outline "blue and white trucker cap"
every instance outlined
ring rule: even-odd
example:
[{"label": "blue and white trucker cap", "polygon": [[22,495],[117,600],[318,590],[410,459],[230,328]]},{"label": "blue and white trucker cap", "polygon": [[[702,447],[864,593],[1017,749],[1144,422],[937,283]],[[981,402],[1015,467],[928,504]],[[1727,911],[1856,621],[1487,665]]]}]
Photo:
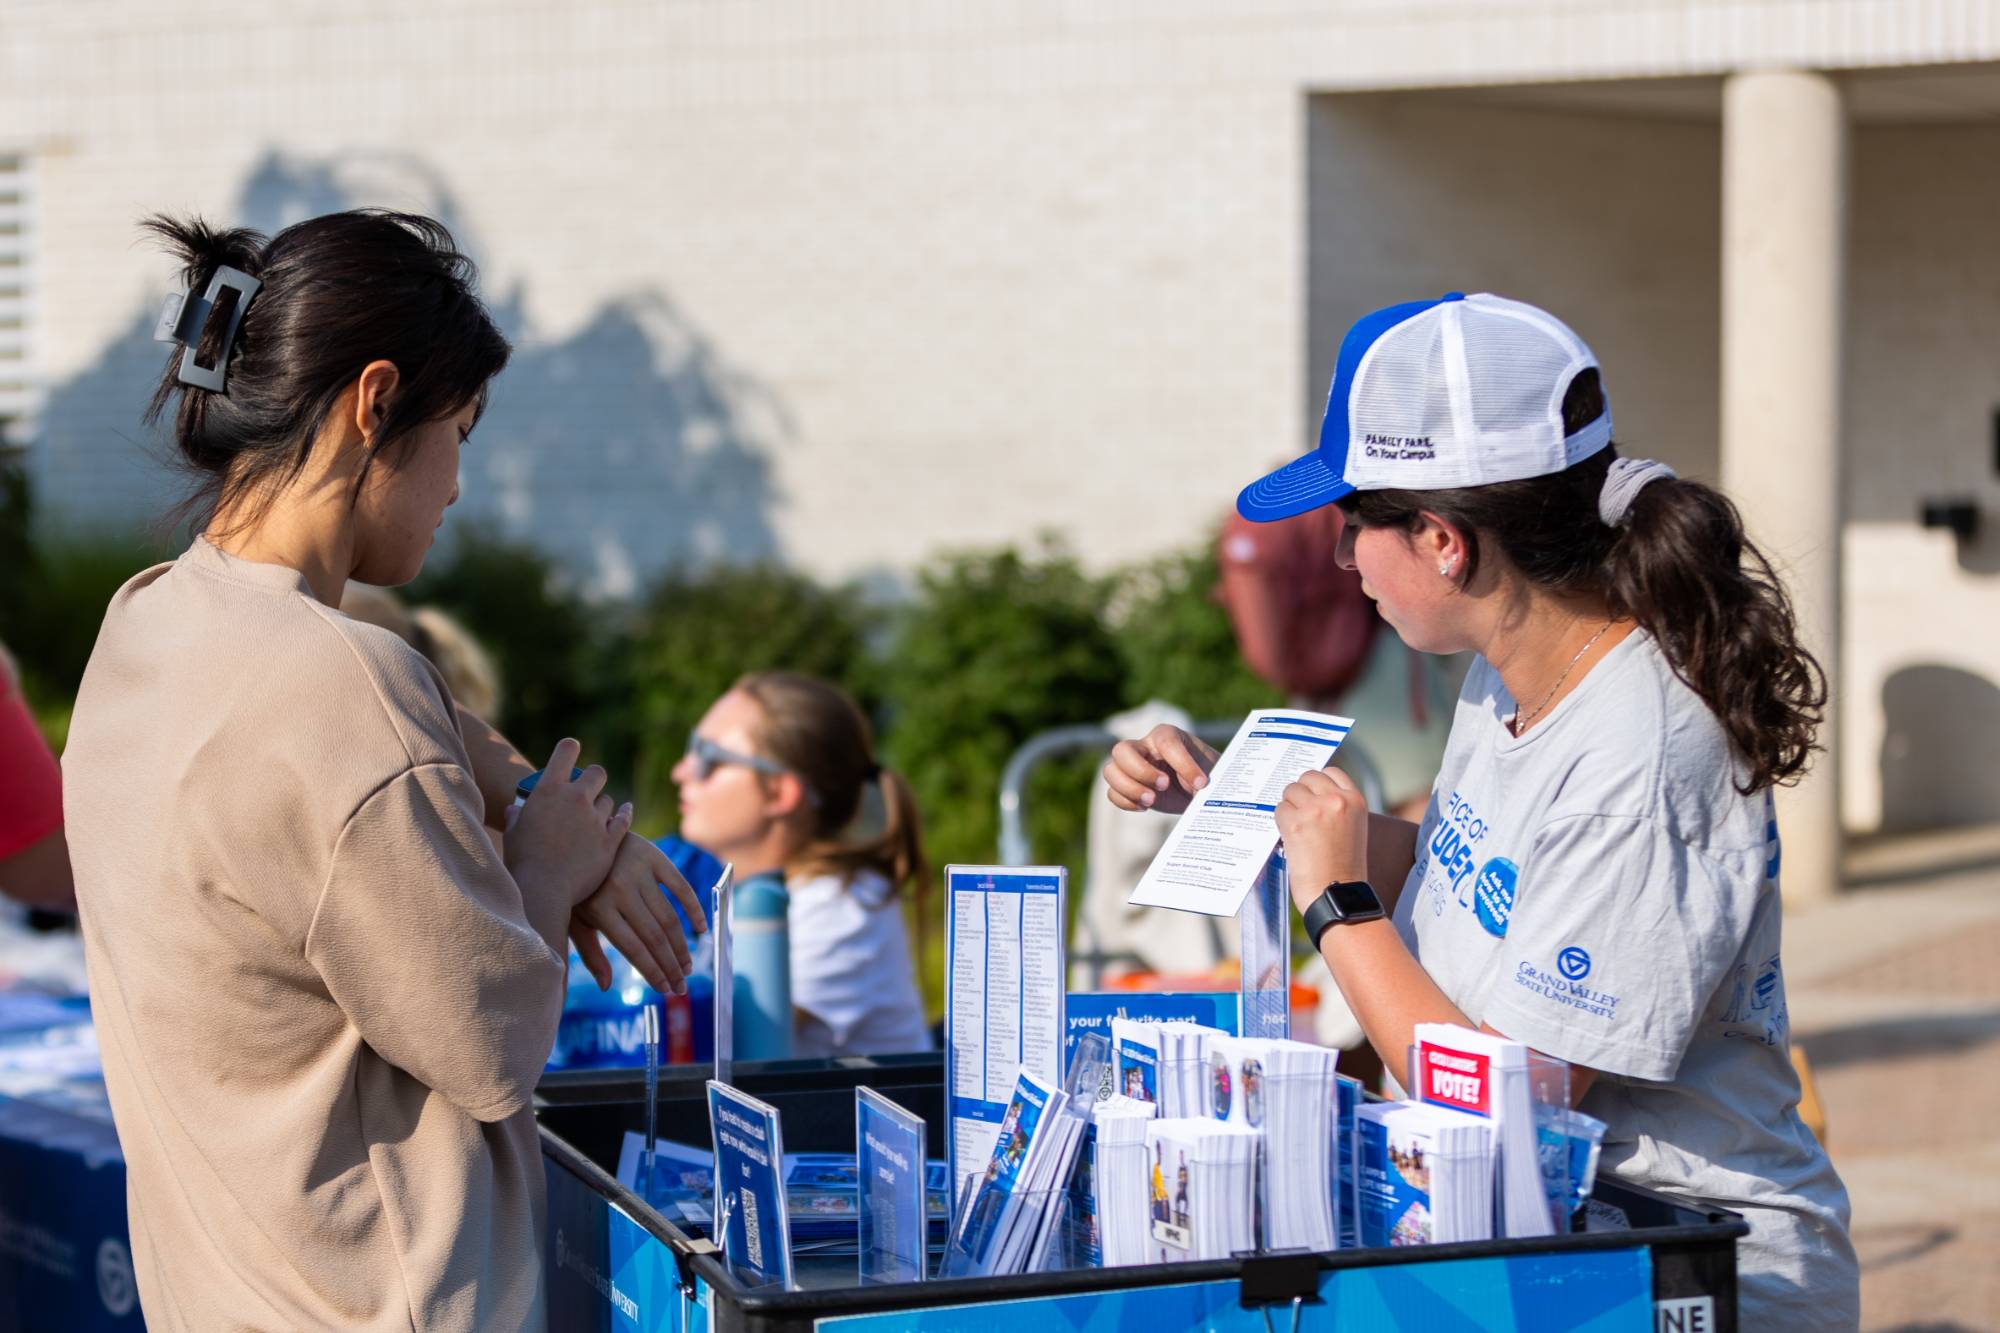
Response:
[{"label": "blue and white trucker cap", "polygon": [[1437,299],[1389,306],[1356,322],[1341,344],[1317,449],[1244,488],[1237,501],[1238,512],[1252,521],[1271,521],[1306,512],[1361,489],[1434,490],[1474,486],[1557,473],[1602,449],[1613,436],[1610,408],[1572,435],[1564,435],[1562,407],[1575,375],[1598,364],[1590,349],[1564,323],[1537,307],[1489,294],[1453,293]]}]

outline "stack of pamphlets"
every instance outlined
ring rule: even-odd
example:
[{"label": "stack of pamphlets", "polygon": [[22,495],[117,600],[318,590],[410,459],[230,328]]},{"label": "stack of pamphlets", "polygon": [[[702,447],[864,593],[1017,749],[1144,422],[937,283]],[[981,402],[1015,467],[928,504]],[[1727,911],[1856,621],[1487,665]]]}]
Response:
[{"label": "stack of pamphlets", "polygon": [[1335,1247],[1331,1154],[1336,1052],[1330,1048],[1282,1039],[1237,1038],[1217,1035],[1211,1043],[1207,1101],[1211,1117],[1248,1128],[1259,1136],[1262,1168],[1256,1194],[1263,1248],[1327,1250]]},{"label": "stack of pamphlets", "polygon": [[1149,1173],[1147,1198],[1149,1226],[1145,1262],[1168,1263],[1227,1258],[1235,1252],[1255,1250],[1254,1190],[1259,1133],[1250,1126],[1203,1117],[1149,1120],[1144,1131]]},{"label": "stack of pamphlets", "polygon": [[1493,1239],[1493,1128],[1490,1122],[1443,1107],[1414,1103],[1390,1102],[1362,1105],[1357,1112],[1359,1163],[1359,1239],[1363,1247],[1396,1247]]},{"label": "stack of pamphlets", "polygon": [[958,1219],[945,1257],[945,1277],[1000,1275],[1036,1271],[1053,1228],[1061,1223],[1071,1197],[1067,1188],[1087,1119],[1067,1113],[1068,1094],[1021,1066],[1016,1073],[1014,1091],[1004,1111],[990,1159],[980,1176],[962,1183]]},{"label": "stack of pamphlets", "polygon": [[1160,1114],[1163,1118],[1194,1117],[1211,1114],[1206,1100],[1212,1043],[1229,1035],[1218,1029],[1186,1021],[1165,1021],[1157,1024],[1162,1073]]},{"label": "stack of pamphlets", "polygon": [[1066,1212],[1052,1212],[1052,1224],[1067,1224],[1062,1246],[1043,1248],[1048,1267],[1097,1267],[1102,1265],[1101,1240],[1097,1216],[1095,1179],[1096,1141],[1092,1112],[1099,1100],[1110,1097],[1115,1075],[1108,1032],[1087,1031],[1074,1034],[1067,1044],[1068,1060],[1063,1087],[1068,1099],[1065,1111],[1084,1121],[1066,1189]]},{"label": "stack of pamphlets", "polygon": [[1111,1021],[1115,1091],[1130,1098],[1154,1102],[1161,1118],[1190,1118],[1212,1114],[1207,1100],[1212,1043],[1229,1035],[1223,1030],[1185,1021],[1156,1022],[1114,1017]]},{"label": "stack of pamphlets", "polygon": [[1158,1023],[1115,1017],[1111,1020],[1112,1060],[1114,1071],[1114,1090],[1116,1094],[1158,1107],[1162,1096],[1161,1054]]},{"label": "stack of pamphlets", "polygon": [[[1497,1139],[1498,1235],[1527,1238],[1555,1233],[1559,1217],[1567,1221],[1567,1155],[1553,1153],[1545,1163],[1540,1146],[1541,1126],[1569,1109],[1567,1066],[1504,1037],[1451,1024],[1417,1024],[1410,1073],[1419,1099],[1490,1120]],[[1553,1175],[1545,1180],[1545,1165]]]},{"label": "stack of pamphlets", "polygon": [[1096,1147],[1094,1190],[1103,1267],[1146,1264],[1151,1219],[1148,1207],[1151,1157],[1146,1146],[1146,1129],[1155,1117],[1155,1104],[1115,1094],[1097,1104],[1094,1111]]},{"label": "stack of pamphlets", "polygon": [[1337,1247],[1343,1249],[1357,1248],[1358,1244],[1357,1152],[1356,1113],[1365,1100],[1363,1083],[1349,1076],[1337,1074],[1334,1113],[1331,1127],[1333,1175],[1331,1183],[1335,1210]]},{"label": "stack of pamphlets", "polygon": [[[785,1153],[782,1162],[791,1235],[795,1248],[853,1243],[857,1240],[859,1212],[857,1163],[852,1153]],[[657,1142],[652,1180],[641,1183],[643,1135],[628,1131],[622,1146],[617,1178],[678,1227],[706,1234],[710,1228],[713,1184],[713,1154],[708,1150],[664,1139]],[[949,1220],[948,1167],[934,1158],[926,1163],[927,1212],[934,1237],[942,1234]]]}]

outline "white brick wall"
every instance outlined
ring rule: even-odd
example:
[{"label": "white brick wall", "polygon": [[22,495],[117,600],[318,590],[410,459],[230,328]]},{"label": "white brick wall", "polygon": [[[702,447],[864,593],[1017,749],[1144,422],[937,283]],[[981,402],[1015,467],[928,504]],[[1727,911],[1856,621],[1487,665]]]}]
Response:
[{"label": "white brick wall", "polygon": [[[159,477],[133,467],[137,397],[161,358],[135,331],[168,277],[159,259],[133,244],[133,220],[153,207],[196,207],[217,216],[269,213],[268,191],[244,198],[276,149],[302,174],[369,178],[366,193],[313,198],[315,208],[352,198],[449,208],[480,257],[496,303],[518,302],[521,355],[479,437],[460,514],[495,513],[609,576],[723,548],[781,552],[824,574],[906,568],[943,544],[991,543],[1056,528],[1102,563],[1186,539],[1190,490],[1220,506],[1252,458],[1296,444],[1299,243],[1298,114],[1293,90],[1197,73],[1187,87],[1161,86],[1138,47],[1106,28],[1070,33],[1055,10],[952,19],[927,6],[802,10],[781,30],[762,11],[690,4],[612,7],[580,21],[500,6],[438,18],[321,15],[237,36],[188,5],[107,22],[94,6],[34,8],[3,39],[30,78],[0,93],[0,115],[28,119],[46,140],[52,316],[45,343],[60,402],[41,473],[51,503],[80,517],[121,515],[157,505]],[[651,309],[656,341],[696,347],[692,363],[628,335],[631,308]],[[718,471],[742,495],[718,520],[694,489]],[[407,152],[424,171],[359,172],[349,158]],[[699,401],[727,380],[725,427]],[[164,75],[206,63],[229,71],[212,80]],[[60,58],[74,73],[61,83],[37,71]],[[642,367],[664,356],[678,368],[665,378]]]},{"label": "white brick wall", "polygon": [[[1063,533],[1098,566],[1190,542],[1262,465],[1300,448],[1316,423],[1333,342],[1351,317],[1380,302],[1459,283],[1538,298],[1568,314],[1608,361],[1622,434],[1697,472],[1714,466],[1718,161],[1714,125],[1496,107],[1455,96],[1310,97],[1353,90],[1719,74],[1749,65],[1888,66],[2000,60],[2000,5],[1939,0],[824,0],[780,6],[697,0],[274,3],[0,0],[0,134],[34,149],[42,199],[40,356],[52,390],[39,476],[47,503],[69,521],[122,520],[163,510],[172,490],[145,458],[137,410],[165,358],[147,334],[169,274],[135,236],[138,216],[163,207],[270,222],[359,201],[438,210],[457,225],[520,349],[470,453],[458,521],[483,515],[549,545],[611,591],[674,559],[776,553],[822,575],[904,573],[940,548]],[[1924,487],[1950,482],[1999,502],[1978,435],[1994,384],[1993,131],[1938,126],[1857,136],[1850,457],[1858,516],[1874,524],[1905,516]],[[1976,572],[1885,607],[1877,591],[1851,598],[1848,634],[1874,644],[1914,614],[1965,628],[1955,659],[2000,678],[2000,638],[1965,618]],[[1848,819],[1866,827],[1883,807],[1867,771],[1884,683],[1904,657],[1850,653]],[[1559,222],[1550,200],[1592,191]]]},{"label": "white brick wall", "polygon": [[[824,574],[907,567],[943,544],[998,541],[1056,528],[1101,563],[1184,540],[1261,460],[1296,447],[1311,424],[1321,371],[1303,364],[1305,89],[1701,72],[1767,59],[1877,63],[2000,55],[1991,6],[1966,4],[1517,2],[940,3],[854,0],[776,7],[697,0],[554,7],[518,0],[259,7],[184,0],[146,6],[12,1],[0,36],[0,121],[37,146],[47,188],[45,361],[59,399],[42,478],[51,501],[77,516],[119,516],[158,506],[160,478],[136,467],[134,404],[159,355],[135,333],[167,275],[133,239],[136,216],[162,206],[269,215],[277,205],[245,189],[276,152],[307,177],[335,168],[359,185],[291,199],[292,213],[358,199],[448,208],[485,265],[488,293],[513,309],[523,356],[480,443],[462,514],[493,513],[609,576],[719,549],[779,551]],[[697,349],[691,361],[635,335],[630,310],[663,340]],[[730,382],[722,428],[703,402],[718,377]],[[737,496],[710,507],[687,494],[697,482]],[[411,158],[400,172],[353,162],[387,155]]]},{"label": "white brick wall", "polygon": [[1719,358],[1720,135],[1716,124],[1553,113],[1414,94],[1317,97],[1312,106],[1310,189],[1312,226],[1309,364],[1322,369],[1307,388],[1312,411],[1320,411],[1340,339],[1354,319],[1379,306],[1453,288],[1495,291],[1556,310],[1589,343],[1603,364],[1620,441],[1692,475],[1716,477]]}]

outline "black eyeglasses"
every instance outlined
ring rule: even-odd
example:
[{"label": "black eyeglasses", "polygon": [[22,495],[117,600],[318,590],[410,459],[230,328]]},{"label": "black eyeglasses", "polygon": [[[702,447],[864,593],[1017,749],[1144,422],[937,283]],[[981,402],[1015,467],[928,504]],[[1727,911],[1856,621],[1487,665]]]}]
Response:
[{"label": "black eyeglasses", "polygon": [[732,764],[744,766],[758,772],[773,776],[790,772],[785,766],[769,759],[737,752],[691,731],[685,756],[692,761],[694,775],[697,780],[706,780],[717,767]]}]

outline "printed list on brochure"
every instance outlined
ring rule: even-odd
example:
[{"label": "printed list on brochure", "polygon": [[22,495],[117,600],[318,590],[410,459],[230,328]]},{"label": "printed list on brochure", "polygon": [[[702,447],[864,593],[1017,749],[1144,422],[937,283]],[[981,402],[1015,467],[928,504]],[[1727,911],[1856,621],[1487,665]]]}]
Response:
[{"label": "printed list on brochure", "polygon": [[[954,1078],[951,1096],[987,1104],[997,1111],[1011,1094],[1018,1067],[1023,1063],[1048,1078],[1062,1046],[1057,1001],[1062,993],[1061,895],[1051,892],[988,891],[981,885],[991,877],[968,875],[954,880],[953,903],[952,1047]],[[957,1163],[984,1162],[997,1136],[998,1124],[967,1117],[954,1118]]]},{"label": "printed list on brochure", "polygon": [[1163,907],[1215,916],[1234,916],[1275,848],[1278,837],[1273,815],[1285,788],[1309,770],[1322,768],[1331,760],[1353,724],[1351,719],[1302,710],[1253,710],[1211,772],[1209,785],[1197,793],[1128,901],[1134,905]]}]

